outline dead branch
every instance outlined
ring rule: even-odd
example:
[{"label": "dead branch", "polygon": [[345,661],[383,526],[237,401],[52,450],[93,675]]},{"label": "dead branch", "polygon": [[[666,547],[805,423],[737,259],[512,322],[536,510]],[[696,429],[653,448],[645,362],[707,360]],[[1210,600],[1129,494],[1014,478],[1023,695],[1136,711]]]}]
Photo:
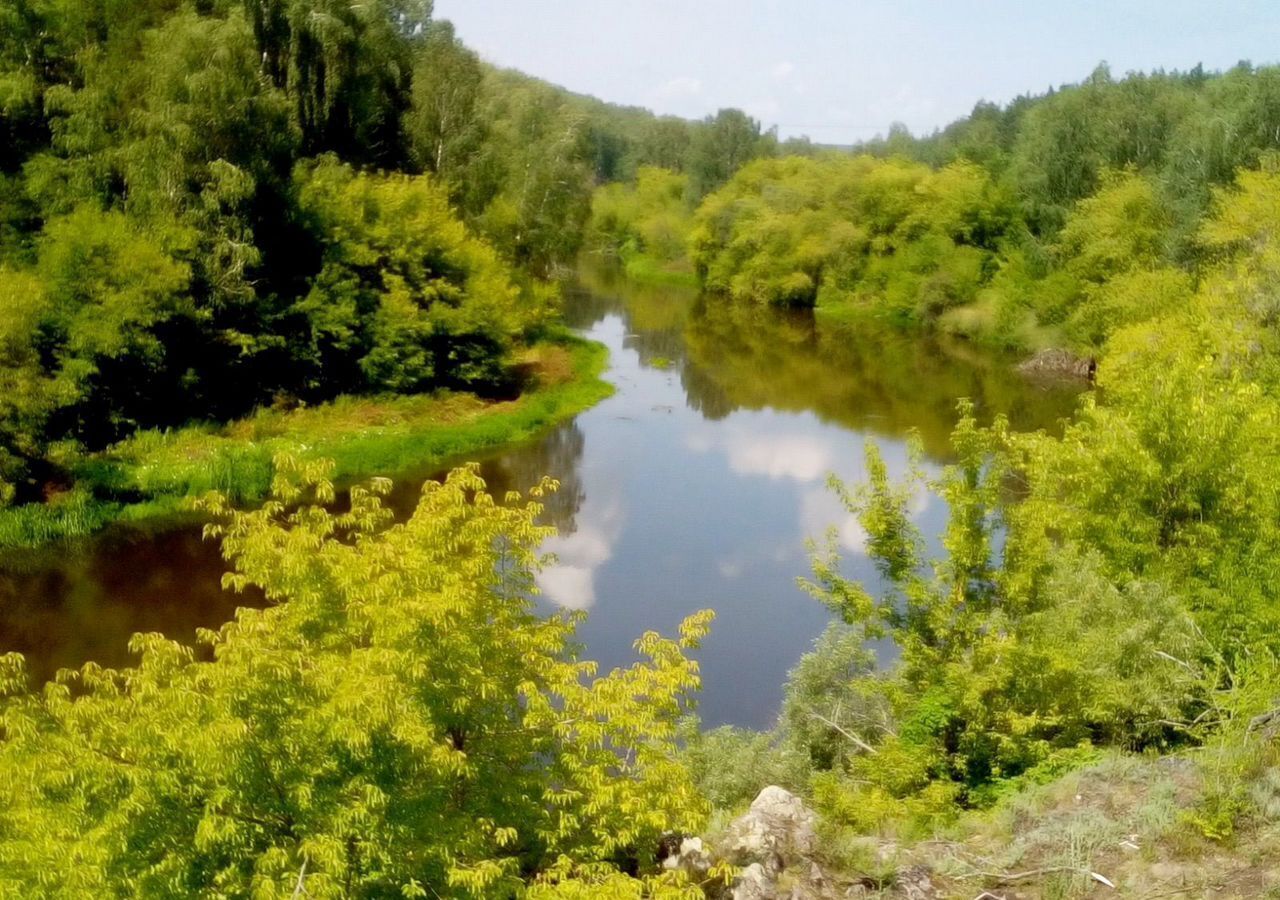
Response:
[{"label": "dead branch", "polygon": [[1110,881],[1089,869],[1073,866],[1053,866],[1012,873],[1006,873],[986,871],[978,871],[954,876],[958,879],[979,878],[989,878],[999,884],[1013,884],[1044,875],[1062,872],[1068,872],[1084,875],[1109,886],[1115,887]]},{"label": "dead branch", "polygon": [[1256,716],[1251,719],[1247,728],[1247,734],[1259,730],[1275,731],[1274,727],[1280,719],[1280,708],[1276,708]]},{"label": "dead branch", "polygon": [[835,722],[815,712],[810,712],[810,716],[833,729],[848,739],[860,748],[875,756],[878,752],[876,749],[857,735],[847,730]]}]

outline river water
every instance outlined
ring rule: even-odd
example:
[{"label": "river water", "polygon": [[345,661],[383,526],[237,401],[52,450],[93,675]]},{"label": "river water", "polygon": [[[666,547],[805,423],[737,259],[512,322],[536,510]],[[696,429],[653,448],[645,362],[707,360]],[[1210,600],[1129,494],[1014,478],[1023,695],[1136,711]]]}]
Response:
[{"label": "river water", "polygon": [[[817,327],[811,315],[705,303],[684,290],[638,288],[595,274],[571,293],[567,313],[570,324],[609,347],[614,396],[533,442],[505,449],[481,462],[494,493],[526,487],[548,473],[562,482],[546,513],[561,532],[547,547],[559,560],[539,576],[545,602],[590,612],[578,634],[587,654],[607,669],[633,660],[632,641],[649,628],[671,634],[682,617],[706,606],[718,611],[711,635],[698,654],[705,683],[699,711],[705,723],[768,727],[776,714],[787,672],[826,625],[829,613],[795,586],[808,569],[805,541],[835,527],[848,575],[875,582],[858,527],[824,485],[829,471],[851,481],[861,477],[863,443],[878,444],[893,474],[905,472],[907,431],[919,432],[931,470],[945,463],[957,397],[973,398],[982,419],[1003,412],[1017,429],[1056,429],[1075,403],[1074,389],[1031,384],[1013,373],[1009,360],[957,344],[865,325]],[[134,631],[159,631],[182,641],[229,618],[247,600],[219,589],[223,563],[217,548],[191,527],[157,534],[118,527],[80,545],[34,556],[22,568],[0,573],[0,651],[24,652],[36,678],[92,659],[105,665],[128,664],[127,640]],[[926,534],[938,534],[947,514],[940,500],[920,495],[911,510]],[[411,507],[423,479],[440,473],[399,474],[392,501],[403,511]]]}]

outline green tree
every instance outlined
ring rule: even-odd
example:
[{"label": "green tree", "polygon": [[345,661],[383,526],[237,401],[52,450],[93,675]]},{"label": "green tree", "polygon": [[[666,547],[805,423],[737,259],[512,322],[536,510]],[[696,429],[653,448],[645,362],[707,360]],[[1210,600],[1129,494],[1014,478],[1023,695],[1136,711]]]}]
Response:
[{"label": "green tree", "polygon": [[294,120],[301,133],[305,153],[331,151],[354,161],[393,165],[404,161],[400,119],[409,102],[413,50],[429,23],[431,0],[378,0],[354,5],[340,0],[243,0],[254,28],[264,69],[274,85],[287,92],[294,104]]},{"label": "green tree", "polygon": [[709,116],[694,134],[689,163],[690,189],[695,198],[700,198],[724,183],[743,165],[768,152],[770,142],[762,133],[760,124],[738,108],[720,109],[715,116]]},{"label": "green tree", "polygon": [[[1019,576],[1029,562],[1016,538],[1029,521],[1009,516],[1003,485],[1014,473],[1034,483],[1041,475],[1038,461],[1028,463],[1002,420],[987,429],[978,428],[965,404],[952,441],[957,460],[927,485],[947,503],[950,518],[942,538],[943,557],[930,561],[924,556],[925,541],[909,516],[910,501],[924,481],[918,471],[903,485],[892,485],[877,450],[867,447],[868,483],[852,491],[836,480],[832,484],[867,534],[867,550],[889,591],[879,598],[841,574],[833,535],[826,551],[814,553],[814,580],[804,585],[865,637],[892,638],[902,657],[885,672],[857,672],[844,688],[855,717],[842,725],[847,744],[840,755],[817,760],[838,766],[817,781],[821,801],[838,817],[868,828],[902,812],[945,819],[961,805],[983,805],[993,799],[1002,783],[1085,746],[1112,743],[1165,746],[1179,736],[1164,723],[1179,720],[1202,703],[1210,682],[1158,654],[1178,660],[1193,654],[1199,637],[1183,599],[1157,577],[1114,583],[1103,561],[1087,549],[1087,537],[1074,532],[1044,557],[1037,590],[1029,591]],[[833,643],[822,651],[838,672],[849,651]],[[996,535],[1005,530],[1016,550],[998,556]],[[807,744],[822,747],[810,733]]]},{"label": "green tree", "polygon": [[[497,503],[471,466],[425,486],[417,512],[397,526],[380,502],[386,481],[354,490],[348,513],[328,512],[334,494],[323,464],[298,469],[282,459],[275,499],[258,512],[234,512],[217,496],[205,504],[234,570],[225,581],[239,591],[254,585],[274,602],[265,610],[241,610],[235,621],[200,637],[212,657],[154,635],[138,635],[139,667],[115,672],[89,665],[36,695],[25,691],[21,657],[3,656],[0,713],[0,887],[25,896],[222,893],[286,896],[300,888],[315,897],[386,896],[495,897],[517,892],[528,879],[544,885],[534,896],[570,896],[595,882],[601,896],[630,896],[618,867],[632,859],[646,870],[664,831],[699,827],[706,810],[675,754],[676,727],[698,685],[697,665],[684,655],[706,634],[709,612],[687,619],[676,642],[648,632],[635,644],[642,661],[602,676],[570,649],[576,616],[537,616],[531,597],[538,545],[551,531],[534,523],[551,482],[534,487],[527,502]],[[658,896],[691,896],[669,877],[650,886]]]},{"label": "green tree", "polygon": [[613,184],[602,186],[594,194],[588,242],[597,251],[626,260],[643,256],[660,263],[670,263],[686,257],[686,244],[692,225],[692,216],[685,199],[687,178],[668,170],[644,166],[638,170],[634,185]]},{"label": "green tree", "polygon": [[16,376],[43,397],[18,402],[28,409],[46,410],[40,425],[25,415],[16,427],[20,432],[36,430],[18,441],[32,446],[51,437],[69,437],[98,448],[121,436],[142,422],[155,422],[154,397],[166,393],[167,348],[160,334],[166,325],[191,313],[186,291],[191,272],[165,244],[166,237],[185,237],[147,232],[120,212],[103,213],[87,207],[48,222],[41,239],[34,283],[18,273],[5,275],[33,292],[16,306],[7,337],[20,372],[38,372],[40,377]]},{"label": "green tree", "polygon": [[639,159],[641,163],[678,172],[684,171],[688,165],[692,141],[691,127],[688,122],[672,117],[660,117],[649,123],[640,141]]},{"label": "green tree", "polygon": [[487,168],[492,187],[487,201],[472,204],[478,229],[513,263],[543,275],[572,260],[580,248],[590,210],[591,180],[587,140],[589,121],[587,116],[545,85],[532,84],[498,94],[492,82],[486,116],[492,127],[485,159],[477,165],[482,172]]},{"label": "green tree", "polygon": [[483,135],[482,123],[478,115],[483,74],[478,57],[457,39],[449,22],[432,22],[418,51],[413,77],[411,109],[406,116],[406,125],[415,159],[424,169],[446,180],[457,179],[465,174],[467,164]]},{"label": "green tree", "polygon": [[298,171],[299,202],[324,249],[321,268],[307,296],[295,307],[309,322],[313,370],[313,389],[335,391],[356,383],[372,390],[417,391],[441,385],[492,389],[504,380],[504,356],[513,338],[536,325],[547,311],[535,299],[523,297],[495,252],[472,234],[452,212],[447,194],[427,176],[381,176],[357,173],[329,157]]}]

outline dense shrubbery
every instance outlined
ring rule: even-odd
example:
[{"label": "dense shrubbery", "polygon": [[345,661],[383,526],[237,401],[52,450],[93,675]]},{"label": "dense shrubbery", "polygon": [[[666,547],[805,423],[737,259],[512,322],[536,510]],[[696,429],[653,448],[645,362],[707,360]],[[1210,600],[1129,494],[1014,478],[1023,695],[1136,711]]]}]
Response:
[{"label": "dense shrubbery", "polygon": [[[1098,372],[1101,393],[1087,398],[1061,437],[1012,434],[1001,421],[979,428],[967,406],[951,441],[956,461],[931,481],[917,474],[901,485],[891,484],[874,446],[868,446],[868,483],[856,488],[833,484],[866,533],[866,547],[889,591],[878,597],[842,576],[835,544],[815,548],[812,592],[842,619],[793,673],[779,726],[770,737],[714,732],[694,743],[695,769],[721,802],[740,802],[749,789],[718,777],[739,758],[810,789],[831,820],[863,830],[933,824],[1090,759],[1099,747],[1157,751],[1208,744],[1212,789],[1185,821],[1210,838],[1224,838],[1239,821],[1272,814],[1255,803],[1248,784],[1274,763],[1275,749],[1248,724],[1274,707],[1277,692],[1280,527],[1280,400],[1273,319],[1280,173],[1243,172],[1236,189],[1220,191],[1198,239],[1216,255],[1195,289],[1183,284],[1179,302],[1156,308],[1112,334]],[[1132,260],[1143,232],[1085,234],[1074,222],[1107,220],[1094,209],[1069,219],[1062,232],[1080,248],[1068,264],[1089,276],[1099,295],[1130,288],[1133,272],[1112,264],[1107,246]],[[930,560],[910,514],[911,500],[923,488],[936,491],[951,509],[940,559]],[[861,647],[867,638],[890,638],[901,656],[881,670]],[[1122,197],[1145,196],[1127,179],[1103,190]]]},{"label": "dense shrubbery", "polygon": [[[538,545],[552,530],[534,524],[549,482],[534,487],[526,502],[497,503],[472,468],[454,471],[444,483],[428,482],[415,515],[396,526],[380,502],[385,480],[353,492],[350,510],[337,516],[321,506],[334,498],[323,463],[303,467],[283,462],[273,500],[256,513],[233,513],[217,495],[206,502],[234,572],[225,578],[234,589],[255,585],[276,603],[266,610],[241,610],[236,621],[202,637],[213,658],[155,635],[138,636],[139,668],[110,672],[91,665],[36,693],[27,693],[20,656],[0,657],[0,892],[25,896],[222,893],[263,895],[508,897],[535,880],[535,896],[638,896],[639,885],[622,871],[650,873],[658,840],[666,831],[698,829],[707,810],[675,754],[676,727],[698,682],[697,667],[685,654],[707,632],[708,612],[687,619],[676,642],[648,632],[635,645],[644,662],[602,676],[570,649],[576,617],[535,615],[531,596]],[[652,896],[689,896],[669,878],[651,883]]]},{"label": "dense shrubbery", "polygon": [[298,175],[300,210],[321,243],[321,265],[309,292],[295,308],[305,317],[313,385],[331,385],[330,392],[345,388],[410,393],[441,386],[483,389],[497,386],[505,376],[503,365],[513,338],[530,332],[551,313],[546,290],[521,294],[494,249],[472,236],[452,214],[446,196],[420,176],[381,177],[355,174],[342,165],[323,160]]},{"label": "dense shrubbery", "polygon": [[1010,205],[978,166],[961,163],[936,172],[923,165],[898,160],[883,162],[867,157],[826,156],[812,159],[795,157],[755,162],[702,202],[690,240],[693,260],[709,289],[789,307],[871,302],[895,315],[911,319],[935,316],[950,307],[970,302],[993,268],[992,252],[1010,224]]},{"label": "dense shrubbery", "polygon": [[899,158],[828,156],[760,161],[749,166],[700,205],[688,240],[692,258],[708,289],[739,299],[791,306],[816,306],[830,312],[861,310],[902,322],[930,325],[1022,348],[1057,343],[1095,353],[1113,332],[1187,303],[1194,287],[1194,271],[1172,263],[1169,253],[1176,217],[1151,179],[1133,168],[1103,172],[1096,192],[1072,205],[1051,237],[1036,238],[1025,215],[1025,200],[972,162],[958,161],[938,170]]},{"label": "dense shrubbery", "polygon": [[634,184],[615,183],[598,188],[593,198],[587,244],[591,251],[620,260],[628,277],[638,281],[649,281],[665,277],[675,281],[692,274],[687,258],[686,244],[692,221],[692,211],[688,197],[688,177],[672,171],[653,167],[643,167],[637,173]]}]

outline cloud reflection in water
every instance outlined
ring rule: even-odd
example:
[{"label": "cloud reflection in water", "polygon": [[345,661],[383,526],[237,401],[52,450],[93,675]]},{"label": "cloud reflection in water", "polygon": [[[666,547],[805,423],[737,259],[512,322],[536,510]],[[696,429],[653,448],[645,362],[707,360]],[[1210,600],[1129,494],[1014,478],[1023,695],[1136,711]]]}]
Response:
[{"label": "cloud reflection in water", "polygon": [[539,588],[548,599],[560,607],[575,610],[586,610],[593,606],[596,599],[595,580],[597,571],[613,556],[613,547],[622,532],[625,517],[620,496],[594,493],[588,495],[577,516],[577,527],[572,533],[556,535],[543,544],[542,550],[555,555],[556,561],[537,575],[536,580]]}]

